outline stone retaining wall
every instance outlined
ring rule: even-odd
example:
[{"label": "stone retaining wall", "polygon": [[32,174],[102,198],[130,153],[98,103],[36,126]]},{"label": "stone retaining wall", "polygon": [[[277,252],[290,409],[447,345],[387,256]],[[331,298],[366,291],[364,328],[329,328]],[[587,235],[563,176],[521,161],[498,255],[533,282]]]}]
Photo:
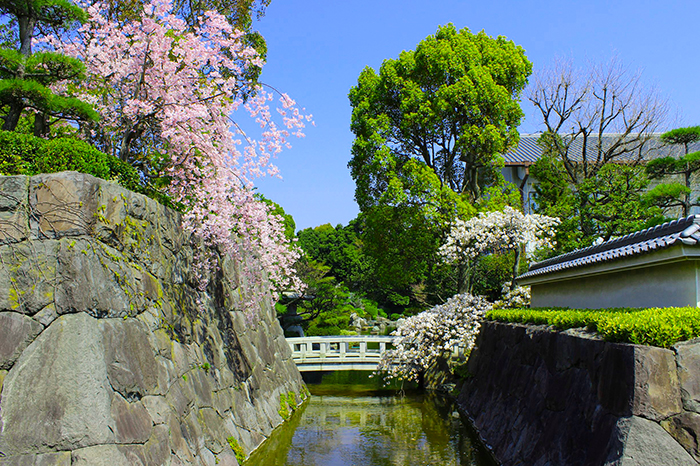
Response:
[{"label": "stone retaining wall", "polygon": [[700,463],[700,341],[679,343],[671,350],[653,347],[605,342],[579,330],[559,332],[546,327],[486,322],[483,327],[468,363],[471,377],[461,385],[458,401],[470,416],[484,441],[503,465],[692,465]]},{"label": "stone retaining wall", "polygon": [[220,270],[209,274],[206,291],[199,291],[194,258],[204,252],[195,239],[181,230],[179,214],[149,199],[88,175],[68,172],[48,175],[0,177],[0,465],[237,465],[235,449],[240,457],[256,448],[305,396],[305,388],[271,307],[265,307],[256,318],[237,311],[241,277],[238,266],[216,255]]}]

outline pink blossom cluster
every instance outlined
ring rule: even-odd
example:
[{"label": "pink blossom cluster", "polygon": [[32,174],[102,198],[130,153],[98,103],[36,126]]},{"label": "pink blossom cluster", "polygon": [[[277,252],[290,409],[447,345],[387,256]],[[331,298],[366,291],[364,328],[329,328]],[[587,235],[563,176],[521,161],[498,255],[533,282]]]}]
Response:
[{"label": "pink blossom cluster", "polygon": [[[274,95],[250,81],[248,71],[262,66],[263,61],[254,49],[245,45],[241,31],[233,29],[224,16],[209,11],[194,31],[188,29],[184,21],[172,14],[171,0],[150,0],[138,21],[113,22],[105,18],[106,5],[85,4],[90,20],[79,31],[79,41],[53,44],[67,54],[82,59],[87,68],[87,78],[77,91],[79,96],[93,104],[101,115],[98,131],[106,141],[106,149],[118,156],[129,139],[146,133],[157,136],[148,140],[153,146],[147,149],[167,159],[167,173],[172,180],[167,190],[174,201],[185,205],[184,228],[194,233],[207,244],[243,263],[242,292],[245,308],[253,310],[276,297],[276,291],[285,288],[299,288],[301,283],[294,275],[293,265],[298,257],[297,248],[285,238],[281,218],[271,214],[268,206],[253,196],[253,178],[267,175],[276,176],[278,171],[271,161],[288,143],[289,136],[303,136],[303,129],[310,116],[304,115],[287,95],[280,96],[277,112],[270,110]],[[231,117],[242,112],[259,124],[261,136],[256,140],[250,139]],[[199,275],[200,285],[205,288],[211,258],[199,258],[205,266]]]},{"label": "pink blossom cluster", "polygon": [[484,298],[465,293],[453,296],[444,303],[404,320],[392,334],[394,338],[393,343],[394,349],[385,351],[375,373],[383,375],[385,380],[394,378],[409,381],[418,381],[420,377],[438,358],[448,356],[453,352],[466,352],[471,350],[480,329],[482,319],[491,306]]},{"label": "pink blossom cluster", "polygon": [[464,259],[473,259],[488,251],[497,249],[506,250],[525,249],[529,254],[542,247],[551,247],[556,227],[561,221],[557,218],[534,214],[525,214],[507,205],[503,211],[499,211],[484,213],[465,221],[459,219],[455,221],[445,242],[438,251],[447,262],[454,262]]}]

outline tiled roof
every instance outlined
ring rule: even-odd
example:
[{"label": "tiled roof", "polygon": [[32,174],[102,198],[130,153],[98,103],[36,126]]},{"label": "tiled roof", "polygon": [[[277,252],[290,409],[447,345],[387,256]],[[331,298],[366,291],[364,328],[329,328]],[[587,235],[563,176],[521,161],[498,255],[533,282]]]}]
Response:
[{"label": "tiled roof", "polygon": [[[541,134],[521,134],[519,143],[516,148],[504,154],[506,165],[528,165],[537,161],[542,154],[542,148],[536,143]],[[677,156],[684,154],[684,148],[680,145],[669,145],[662,143],[656,136],[645,144],[645,149],[643,153],[645,159],[649,159],[668,156],[670,155]],[[582,139],[577,139],[571,144],[570,151],[570,155],[571,160],[582,160]],[[615,134],[603,135],[603,147],[607,147],[619,140],[619,135]],[[631,160],[636,160],[638,152],[634,150],[622,155],[617,159],[618,161]],[[595,148],[598,143],[598,137],[589,137],[588,148]],[[689,152],[700,151],[700,141],[689,145]]]},{"label": "tiled roof", "polygon": [[697,245],[700,241],[700,215],[692,215],[685,218],[665,223],[661,225],[626,235],[600,244],[577,250],[539,262],[532,264],[527,272],[516,278],[522,279],[600,263],[643,254],[669,247],[674,244],[682,243],[688,245]]}]

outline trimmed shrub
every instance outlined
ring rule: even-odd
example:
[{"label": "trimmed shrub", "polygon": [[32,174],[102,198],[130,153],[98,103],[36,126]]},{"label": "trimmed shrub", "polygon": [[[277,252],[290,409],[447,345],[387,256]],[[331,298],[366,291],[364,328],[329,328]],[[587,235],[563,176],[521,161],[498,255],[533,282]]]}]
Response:
[{"label": "trimmed shrub", "polygon": [[72,138],[60,138],[45,140],[28,134],[6,131],[0,131],[0,175],[27,175],[31,176],[42,173],[52,173],[71,170],[92,175],[106,180],[115,181],[124,187],[138,192],[142,192],[137,171],[133,167],[117,158],[103,153],[84,141]]},{"label": "trimmed shrub", "polygon": [[550,309],[504,309],[488,311],[486,319],[504,322],[539,324],[549,325],[561,330],[584,327],[601,335],[607,341],[630,343],[668,348],[680,341],[700,337],[700,309],[692,306],[682,308],[661,308],[639,309],[619,308],[592,310]]}]

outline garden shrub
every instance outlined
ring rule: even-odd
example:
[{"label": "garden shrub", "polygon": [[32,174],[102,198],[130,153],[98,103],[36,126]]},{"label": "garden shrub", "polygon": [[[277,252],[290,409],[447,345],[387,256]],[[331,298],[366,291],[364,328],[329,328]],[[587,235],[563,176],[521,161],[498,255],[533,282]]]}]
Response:
[{"label": "garden shrub", "polygon": [[0,175],[26,175],[31,176],[42,173],[53,173],[63,171],[76,171],[92,175],[110,181],[115,181],[127,189],[142,192],[137,171],[130,165],[113,156],[101,152],[87,142],[72,138],[65,137],[47,140],[29,134],[7,131],[0,131]]},{"label": "garden shrub", "polygon": [[584,327],[591,331],[597,331],[606,341],[630,343],[668,348],[678,342],[700,337],[700,309],[693,307],[681,308],[656,308],[642,309],[618,308],[591,310],[585,309],[505,309],[493,310],[487,313],[487,319],[504,322],[539,324],[550,325],[560,330]]}]

